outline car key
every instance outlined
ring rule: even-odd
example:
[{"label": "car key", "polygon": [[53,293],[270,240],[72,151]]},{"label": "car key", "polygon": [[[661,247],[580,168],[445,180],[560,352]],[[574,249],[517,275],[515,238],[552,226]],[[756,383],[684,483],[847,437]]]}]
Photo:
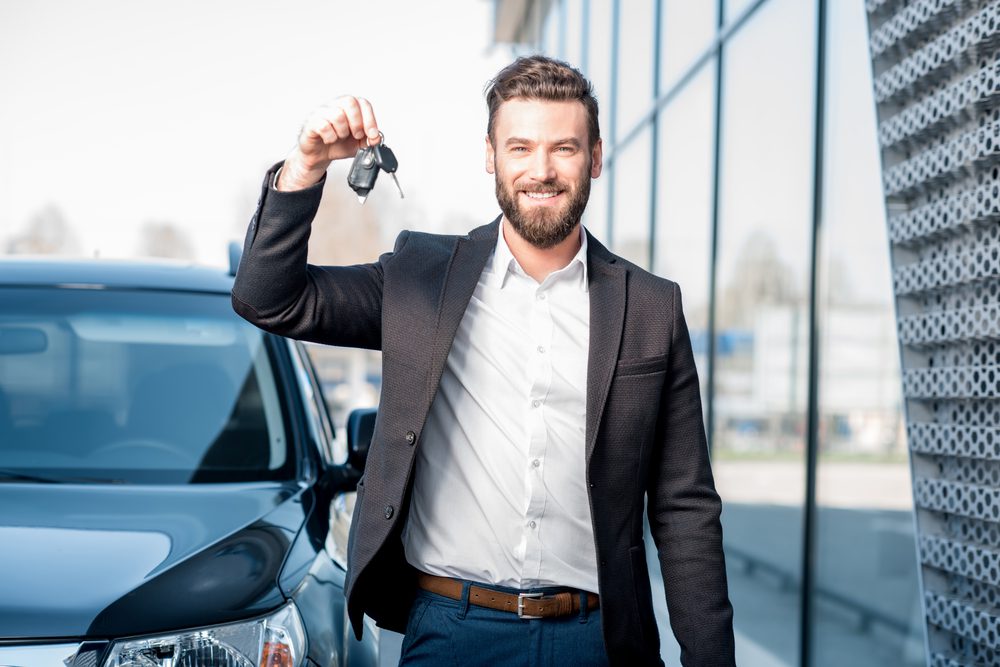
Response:
[{"label": "car key", "polygon": [[374,187],[379,171],[379,166],[376,162],[374,147],[368,146],[359,149],[352,163],[348,176],[348,183],[357,196],[360,203],[364,204],[370,192]]},{"label": "car key", "polygon": [[398,162],[392,150],[383,141],[372,147],[374,151],[374,158],[376,163],[382,171],[388,172],[393,179],[401,198],[405,198],[395,173],[398,166]]}]

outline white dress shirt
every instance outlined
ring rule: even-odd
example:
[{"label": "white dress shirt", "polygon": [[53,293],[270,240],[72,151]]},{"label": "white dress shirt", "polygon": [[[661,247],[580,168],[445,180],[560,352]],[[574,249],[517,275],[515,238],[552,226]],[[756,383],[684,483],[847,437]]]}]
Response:
[{"label": "white dress shirt", "polygon": [[589,330],[589,298],[587,276],[587,238],[581,225],[581,248],[572,261],[539,284],[518,265],[505,241],[501,223],[495,251],[486,264],[456,334],[418,446],[411,503],[403,540],[408,562],[426,573],[524,589],[556,584],[597,592],[597,564],[585,469],[585,423]]}]

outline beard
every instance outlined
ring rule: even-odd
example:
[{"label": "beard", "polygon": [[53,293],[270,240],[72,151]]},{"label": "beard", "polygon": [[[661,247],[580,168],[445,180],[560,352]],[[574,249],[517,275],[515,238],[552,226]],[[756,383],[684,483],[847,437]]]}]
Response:
[{"label": "beard", "polygon": [[[566,183],[555,181],[517,190],[511,188],[501,179],[499,170],[495,169],[495,186],[497,200],[504,215],[519,236],[539,249],[551,248],[568,237],[578,224],[589,199],[591,181],[588,169],[583,178],[577,183],[575,188],[567,187]],[[567,196],[568,200],[563,207],[533,207],[527,211],[518,205],[518,195],[519,191],[538,192],[558,190]]]}]

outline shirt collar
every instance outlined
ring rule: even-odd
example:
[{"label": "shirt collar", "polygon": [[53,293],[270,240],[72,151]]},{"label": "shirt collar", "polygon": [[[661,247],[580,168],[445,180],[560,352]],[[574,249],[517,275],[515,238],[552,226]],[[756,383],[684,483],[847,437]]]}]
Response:
[{"label": "shirt collar", "polygon": [[[498,237],[490,270],[490,281],[492,286],[501,289],[505,286],[508,274],[515,273],[522,276],[527,276],[513,255],[503,235],[503,219],[498,226]],[[581,239],[581,246],[567,266],[552,273],[546,280],[559,279],[563,276],[567,279],[575,282],[581,291],[587,292],[589,284],[587,262],[588,239],[582,222],[579,226],[579,232]]]}]

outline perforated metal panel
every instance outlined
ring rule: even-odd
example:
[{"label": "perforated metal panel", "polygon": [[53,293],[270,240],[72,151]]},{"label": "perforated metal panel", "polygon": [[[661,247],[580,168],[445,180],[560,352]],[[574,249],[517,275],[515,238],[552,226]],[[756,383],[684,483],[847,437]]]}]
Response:
[{"label": "perforated metal panel", "polygon": [[918,534],[918,544],[931,666],[1000,665],[1000,0],[867,0],[874,82],[897,311]]}]

